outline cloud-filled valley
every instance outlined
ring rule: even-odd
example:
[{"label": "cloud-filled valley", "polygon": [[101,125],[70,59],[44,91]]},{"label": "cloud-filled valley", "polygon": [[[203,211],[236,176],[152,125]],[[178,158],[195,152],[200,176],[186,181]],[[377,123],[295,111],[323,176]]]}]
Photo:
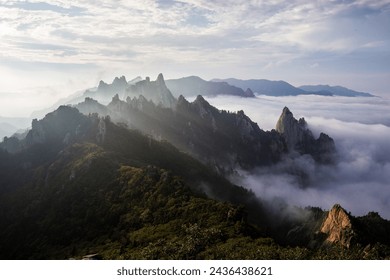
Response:
[{"label": "cloud-filled valley", "polygon": [[[271,201],[278,198],[284,199],[293,205],[306,206],[319,206],[327,210],[334,204],[338,203],[356,215],[364,215],[371,211],[379,212],[385,218],[390,219],[390,152],[389,101],[381,98],[351,98],[314,96],[278,97],[258,96],[255,100],[241,98],[220,96],[209,99],[210,103],[219,108],[234,111],[241,109],[264,129],[269,130],[274,128],[277,120],[284,106],[288,106],[296,118],[304,117],[316,137],[323,132],[335,139],[338,157],[334,165],[325,166],[316,164],[309,156],[296,156],[276,166],[259,169],[252,173],[236,178],[236,182],[250,188],[259,196]],[[307,174],[302,184],[302,177],[287,173],[291,168],[302,171]]]},{"label": "cloud-filled valley", "polygon": [[0,0],[0,172],[0,259],[199,259],[390,259],[390,0],[318,1],[232,0],[145,0],[141,1],[119,0]]}]

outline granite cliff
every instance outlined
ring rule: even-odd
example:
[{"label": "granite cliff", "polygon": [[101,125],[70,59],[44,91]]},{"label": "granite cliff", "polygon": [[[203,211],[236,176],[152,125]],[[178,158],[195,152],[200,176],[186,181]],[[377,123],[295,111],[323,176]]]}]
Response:
[{"label": "granite cliff", "polygon": [[286,107],[282,110],[282,113],[277,122],[276,127],[276,131],[282,135],[286,142],[289,151],[296,151],[302,154],[310,154],[317,161],[323,163],[331,163],[334,159],[336,151],[334,140],[325,133],[320,134],[319,138],[315,139],[304,118],[300,118],[299,120],[295,119],[292,112]]}]

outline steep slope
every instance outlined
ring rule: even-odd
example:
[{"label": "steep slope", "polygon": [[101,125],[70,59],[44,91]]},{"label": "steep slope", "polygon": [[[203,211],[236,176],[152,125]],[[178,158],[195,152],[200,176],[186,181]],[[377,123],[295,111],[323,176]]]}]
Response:
[{"label": "steep slope", "polygon": [[351,217],[340,205],[336,204],[332,208],[328,213],[326,218],[322,224],[320,228],[320,232],[326,235],[325,243],[337,244],[346,247],[350,247],[350,246],[357,234],[354,232],[352,224]]},{"label": "steep slope", "polygon": [[307,124],[304,118],[300,118],[299,120],[296,120],[290,110],[286,106],[278,120],[276,125],[276,129],[284,138],[287,144],[289,151],[295,150],[303,154],[309,154],[313,156],[313,158],[322,163],[331,163],[334,159],[336,151],[335,145],[333,139],[327,135],[323,133],[321,133],[318,139],[315,139],[310,130],[308,129]]},{"label": "steep slope", "polygon": [[208,96],[227,95],[231,95],[245,97],[254,97],[254,93],[249,90],[230,85],[226,82],[206,81],[196,76],[192,76],[188,77],[183,77],[185,78],[167,80],[166,83],[168,87],[176,97],[182,96],[187,97],[201,95],[206,97]]},{"label": "steep slope", "polygon": [[331,95],[339,96],[354,97],[370,97],[374,96],[368,93],[355,91],[344,87],[339,86],[319,85],[305,85],[298,87],[301,89],[315,94],[320,93],[328,93]]},{"label": "steep slope", "polygon": [[[41,120],[35,120],[32,129],[22,142],[20,150],[11,155],[0,148],[0,211],[0,246],[1,258],[63,258],[87,252],[90,246],[105,251],[105,257],[118,258],[120,254],[105,247],[107,238],[117,245],[120,240],[130,238],[122,246],[124,251],[132,250],[129,256],[142,256],[127,242],[139,242],[137,246],[142,252],[150,242],[159,240],[140,233],[161,226],[160,238],[179,235],[173,239],[177,242],[181,231],[180,226],[195,226],[197,230],[207,230],[212,226],[219,227],[224,220],[231,216],[232,223],[222,225],[229,234],[233,232],[231,227],[246,215],[234,216],[236,206],[223,204],[205,197],[204,191],[211,197],[235,203],[244,203],[250,213],[249,219],[258,223],[262,222],[262,206],[251,193],[242,188],[236,187],[189,156],[180,152],[170,144],[156,141],[137,132],[115,125],[108,118],[100,119],[97,115],[85,116],[73,108],[63,106]],[[181,257],[193,258],[199,251],[194,252],[180,253]],[[136,232],[134,239],[122,231]],[[141,255],[146,258],[153,258],[153,255]],[[243,229],[251,227],[244,222]],[[259,235],[258,230],[253,230],[254,234]]]},{"label": "steep slope", "polygon": [[299,214],[295,221],[291,220],[284,221],[279,228],[280,232],[274,235],[278,243],[303,246],[311,249],[311,258],[316,259],[381,259],[390,257],[390,221],[383,219],[376,213],[370,212],[366,216],[358,217],[354,217],[338,204],[335,204],[328,212],[316,207],[310,207],[303,209],[296,209]]},{"label": "steep slope", "polygon": [[[175,147],[165,141],[158,141],[135,130],[130,130],[125,127],[112,123],[109,117],[99,118],[97,114],[86,116],[80,113],[76,108],[61,106],[55,111],[46,115],[42,120],[33,120],[32,128],[23,141],[13,137],[8,139],[16,142],[18,149],[12,153],[7,148],[7,143],[0,143],[0,147],[5,158],[11,158],[10,162],[14,161],[19,171],[27,170],[26,181],[28,181],[29,172],[42,165],[46,165],[62,156],[64,149],[78,143],[91,143],[102,148],[112,156],[115,161],[128,164],[130,163],[134,166],[140,166],[155,165],[165,169],[173,171],[184,178],[194,187],[198,187],[202,183],[206,185],[210,184],[209,188],[210,194],[217,197],[221,195],[221,200],[229,197],[227,189],[233,187],[228,181],[217,175],[199,162],[187,154],[179,152]],[[1,179],[8,178],[7,174],[2,172]],[[4,166],[7,166],[7,162],[3,161]],[[71,171],[67,176],[71,177]]]},{"label": "steep slope", "polygon": [[160,73],[158,76],[156,81],[150,81],[150,78],[148,77],[144,80],[138,82],[133,85],[130,85],[126,90],[125,97],[137,97],[141,95],[145,97],[148,100],[150,100],[156,104],[163,107],[172,108],[176,105],[176,100],[166,85],[162,74]]},{"label": "steep slope", "polygon": [[[285,143],[279,134],[274,131],[266,132],[262,130],[241,111],[234,113],[219,110],[209,104],[202,96],[198,96],[191,104],[184,97],[180,95],[174,110],[157,106],[142,96],[133,99],[127,98],[126,102],[121,100],[116,96],[108,106],[109,114],[114,121],[125,123],[130,127],[137,129],[158,139],[165,139],[183,151],[187,152],[221,172],[232,170],[238,167],[246,169],[277,162],[285,151]],[[84,110],[91,101],[87,100],[77,106],[85,114],[94,113],[95,111]]]},{"label": "steep slope", "polygon": [[114,94],[118,94],[124,96],[127,89],[129,85],[124,75],[120,77],[115,77],[111,84],[105,82],[101,80],[96,88],[93,88],[85,90],[81,97],[82,99],[78,96],[73,99],[68,101],[66,104],[75,104],[79,102],[83,99],[87,97],[92,98],[98,100],[102,103],[106,103],[109,102]]},{"label": "steep slope", "polygon": [[229,84],[240,88],[244,90],[250,88],[254,92],[258,94],[274,96],[294,96],[303,94],[307,94],[307,92],[301,89],[295,87],[288,83],[284,81],[273,81],[262,79],[257,79],[243,80],[231,78],[227,79],[214,79],[211,81],[220,82],[225,82]]},{"label": "steep slope", "polygon": [[[97,254],[104,259],[197,259],[265,259],[348,258],[385,258],[390,256],[389,243],[390,223],[374,213],[358,218],[352,217],[343,210],[331,210],[325,220],[322,211],[314,211],[312,215],[303,215],[297,220],[274,220],[281,217],[264,210],[261,202],[249,191],[233,185],[187,154],[182,153],[169,143],[156,140],[137,131],[128,129],[122,124],[116,125],[107,117],[101,118],[96,114],[85,116],[74,108],[62,106],[41,120],[36,120],[26,138],[18,141],[20,149],[12,154],[0,148],[0,259],[48,259],[81,258],[88,254]],[[194,119],[203,117],[208,123],[218,110],[209,106],[201,96],[193,104],[180,97],[178,104],[184,107],[187,117],[194,113]],[[159,108],[169,114],[175,114],[171,109],[159,107],[144,99],[129,99],[131,105],[144,110]],[[242,115],[238,117],[233,113],[227,120],[238,121],[238,127],[247,131],[256,130],[256,125]],[[344,233],[351,228],[356,235],[349,246],[339,246]],[[114,98],[115,107],[130,104]],[[240,129],[235,128],[236,134],[241,134]],[[271,228],[274,223],[279,226]]]}]

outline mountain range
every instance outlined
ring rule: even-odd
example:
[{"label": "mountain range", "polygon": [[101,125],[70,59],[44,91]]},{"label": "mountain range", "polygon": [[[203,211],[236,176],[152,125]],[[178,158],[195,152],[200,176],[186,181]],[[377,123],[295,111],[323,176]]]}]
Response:
[{"label": "mountain range", "polygon": [[138,97],[141,93],[147,100],[151,100],[157,104],[161,102],[169,107],[174,106],[174,98],[178,98],[181,95],[185,97],[193,97],[200,95],[207,97],[214,97],[220,95],[228,95],[244,97],[255,97],[255,93],[260,94],[274,96],[291,96],[312,94],[330,96],[365,97],[369,97],[374,96],[368,93],[354,91],[340,86],[317,85],[315,86],[310,85],[298,87],[295,87],[284,81],[273,81],[262,79],[241,80],[237,79],[215,79],[207,81],[195,76],[184,77],[179,79],[171,79],[164,81],[172,96],[164,95],[169,100],[160,100],[161,96],[154,95],[155,87],[159,79],[151,82],[148,77],[144,80],[139,76],[131,80],[127,81],[124,75],[114,79],[111,83],[107,83],[101,80],[96,87],[80,91],[60,100],[48,108],[41,109],[32,113],[30,118],[8,118],[0,117],[0,139],[6,136],[10,136],[17,132],[20,133],[27,129],[32,118],[42,118],[48,113],[63,105],[74,105],[84,101],[86,97],[96,100],[103,104],[107,104],[111,101],[113,94],[118,94],[119,97],[124,100],[128,97]]},{"label": "mountain range", "polygon": [[246,88],[250,88],[254,92],[258,94],[264,95],[277,96],[283,96],[309,94],[309,93],[302,89],[297,88],[288,83],[284,81],[272,81],[264,79],[259,79],[243,80],[231,78],[229,79],[217,79],[211,80],[217,82],[225,82],[232,85],[239,87],[243,89]]},{"label": "mountain range", "polygon": [[[287,202],[268,202],[244,187],[232,183],[230,178],[242,172],[253,172],[256,168],[276,165],[299,155],[313,158],[313,165],[332,165],[337,158],[337,145],[331,137],[322,132],[317,139],[313,136],[304,118],[297,120],[287,106],[283,109],[274,130],[264,131],[242,111],[228,112],[211,106],[203,96],[199,95],[191,103],[182,95],[175,98],[161,74],[155,81],[138,79],[129,84],[124,77],[117,79],[111,84],[100,83],[97,89],[84,95],[84,100],[72,106],[61,106],[41,119],[33,119],[31,128],[24,136],[4,138],[0,145],[0,259],[77,259],[92,255],[105,259],[371,259],[390,258],[390,222],[373,212],[363,217],[353,217],[338,204],[328,211],[313,207],[295,209],[292,215],[286,215]],[[299,167],[292,164],[285,171],[305,177]],[[107,106],[87,95],[110,100]]]},{"label": "mountain range", "polygon": [[354,97],[373,97],[374,95],[368,93],[355,91],[344,87],[339,86],[319,85],[307,85],[305,86],[300,86],[299,88],[304,90],[308,92],[312,92],[316,94],[331,95],[339,96]]},{"label": "mountain range", "polygon": [[243,89],[239,87],[232,85],[225,81],[206,81],[196,76],[191,76],[178,79],[171,79],[166,81],[166,84],[174,96],[178,97],[181,95],[185,97],[197,96],[198,95],[206,96],[229,95],[245,97],[254,97],[254,95],[250,88]]},{"label": "mountain range", "polygon": [[211,81],[220,82],[225,82],[229,84],[240,88],[245,89],[249,88],[254,92],[261,95],[278,96],[292,96],[313,94],[313,95],[336,96],[359,97],[370,97],[374,96],[368,93],[355,91],[344,87],[339,86],[319,85],[308,85],[297,87],[295,87],[288,83],[284,81],[274,81],[263,79],[257,79],[243,80],[230,78],[228,79],[214,79]]},{"label": "mountain range", "polygon": [[[228,95],[246,97],[255,97],[255,93],[273,96],[287,96],[306,95],[310,94],[332,96],[347,96],[354,97],[365,96],[369,97],[374,95],[355,91],[339,86],[309,86],[295,87],[284,81],[273,81],[262,79],[241,80],[232,78],[230,79],[215,79],[208,81],[196,76],[190,76],[177,79],[168,79],[165,82],[173,97],[177,98],[181,95],[185,97],[193,97],[200,95],[207,97],[214,97],[218,95]],[[56,109],[61,105],[72,105],[80,103],[87,97],[91,98],[98,101],[103,104],[108,104],[111,100],[113,95],[117,94],[121,99],[125,100],[127,96],[133,97],[137,97],[142,90],[135,87],[143,87],[148,84],[143,90],[153,92],[151,87],[156,82],[151,82],[149,76],[143,80],[140,76],[128,81],[124,75],[120,77],[115,77],[112,83],[106,83],[102,79],[96,87],[91,88],[77,92],[66,98],[60,100],[48,108],[33,112],[31,118],[41,118],[46,114]],[[153,98],[156,105],[161,101],[152,94],[144,92],[143,96],[148,99]],[[18,127],[18,129],[23,129],[26,127]],[[142,82],[136,86],[137,82]],[[172,101],[172,97],[168,98]],[[3,136],[11,136],[9,134]]]}]

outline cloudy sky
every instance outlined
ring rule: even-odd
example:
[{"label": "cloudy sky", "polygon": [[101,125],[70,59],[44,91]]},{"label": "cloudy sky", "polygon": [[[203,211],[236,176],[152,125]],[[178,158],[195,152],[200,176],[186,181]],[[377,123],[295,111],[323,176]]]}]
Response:
[{"label": "cloudy sky", "polygon": [[166,78],[175,78],[191,75],[197,75],[205,79],[234,77],[239,78],[262,78],[274,80],[284,80],[296,86],[307,84],[322,84],[341,85],[379,95],[390,93],[390,0],[327,1],[231,0],[216,1],[202,0],[175,1],[171,0],[133,0],[88,0],[16,1],[0,0],[0,100],[2,104],[0,115],[12,115],[16,111],[10,109],[16,101],[24,100],[26,110],[41,107],[43,102],[52,102],[79,89],[95,86],[101,78],[109,82],[116,76],[124,75],[130,80],[138,75],[156,77],[161,71]]}]

